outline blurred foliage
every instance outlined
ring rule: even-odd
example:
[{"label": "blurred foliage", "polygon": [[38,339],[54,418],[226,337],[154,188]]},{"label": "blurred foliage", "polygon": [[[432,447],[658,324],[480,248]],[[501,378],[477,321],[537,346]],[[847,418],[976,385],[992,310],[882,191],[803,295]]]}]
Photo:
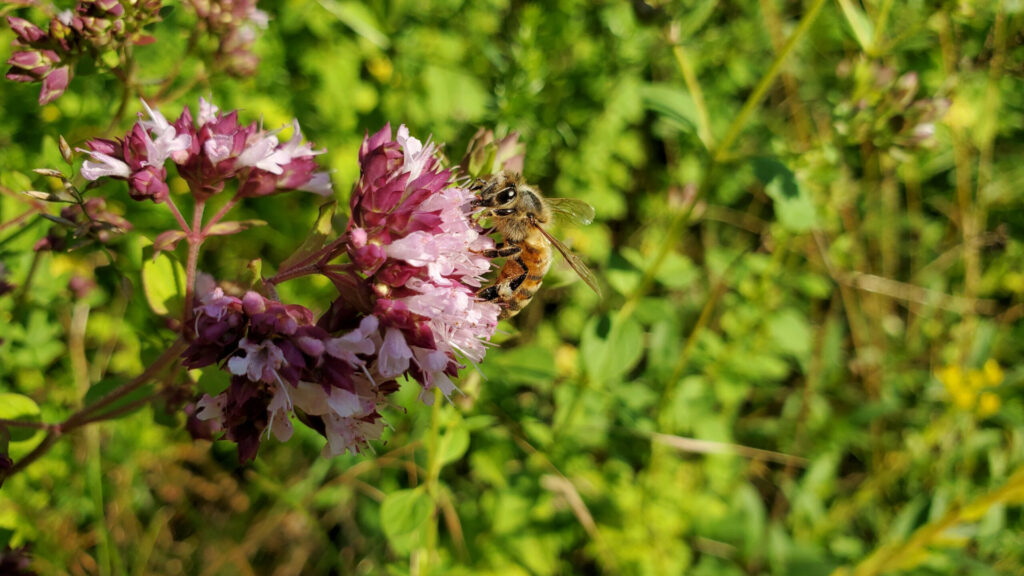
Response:
[{"label": "blurred foliage", "polygon": [[[552,195],[582,198],[598,209],[594,226],[560,231],[610,289],[601,301],[557,264],[532,304],[515,319],[479,371],[465,370],[456,403],[387,414],[393,429],[374,457],[319,459],[320,438],[310,432],[283,446],[268,441],[253,466],[238,469],[232,446],[189,441],[180,417],[156,407],[67,437],[46,457],[7,481],[0,493],[0,547],[28,548],[40,574],[367,574],[1021,574],[1024,570],[1024,365],[1024,271],[1024,91],[1024,16],[1020,1],[698,0],[509,2],[296,0],[260,3],[272,21],[254,45],[262,63],[252,78],[207,77],[199,61],[178,60],[192,24],[186,11],[174,10],[153,30],[158,42],[135,50],[140,79],[182,78],[159,104],[169,118],[202,95],[277,127],[295,116],[326,155],[342,200],[357,175],[356,153],[363,134],[389,122],[435,138],[456,161],[479,126],[522,133],[527,178]],[[0,257],[13,290],[0,296],[0,393],[0,418],[56,420],[74,410],[91,384],[138,374],[170,341],[141,294],[142,244],[114,239],[115,267],[100,251],[34,255],[30,248],[50,228],[24,190],[52,190],[60,183],[30,170],[59,165],[58,134],[75,146],[106,131],[120,97],[115,78],[80,73],[64,97],[39,109],[36,86],[4,82],[0,99]],[[317,215],[313,197],[286,195],[244,208],[269,226],[244,232],[246,241],[208,250],[202,268],[245,272],[245,262],[278,263],[299,245]],[[96,190],[140,232],[161,230],[165,213],[129,201],[123,185]],[[315,308],[330,287],[298,282],[282,286],[282,295]],[[39,441],[38,433],[9,438],[15,461]],[[397,404],[414,405],[417,391],[406,385]],[[96,284],[86,293],[68,287],[74,277]],[[0,30],[2,58],[13,34]]]}]

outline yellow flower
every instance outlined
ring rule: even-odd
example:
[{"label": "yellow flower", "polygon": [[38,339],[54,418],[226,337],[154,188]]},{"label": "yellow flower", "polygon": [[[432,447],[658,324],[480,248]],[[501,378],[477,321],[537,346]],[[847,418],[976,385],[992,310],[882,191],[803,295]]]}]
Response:
[{"label": "yellow flower", "polygon": [[983,366],[983,372],[988,383],[988,385],[993,387],[999,385],[1003,382],[1005,375],[1002,369],[995,359],[988,359]]},{"label": "yellow flower", "polygon": [[963,368],[957,365],[950,365],[937,370],[936,376],[944,386],[951,399],[954,406],[961,410],[972,411],[980,418],[985,418],[997,413],[1001,405],[1000,397],[989,390],[1000,385],[1004,381],[1005,374],[995,359],[988,359],[981,369],[973,369],[965,372]]},{"label": "yellow flower", "polygon": [[979,395],[977,410],[977,415],[981,418],[985,418],[998,412],[1001,404],[1000,398],[996,394],[989,392]]}]

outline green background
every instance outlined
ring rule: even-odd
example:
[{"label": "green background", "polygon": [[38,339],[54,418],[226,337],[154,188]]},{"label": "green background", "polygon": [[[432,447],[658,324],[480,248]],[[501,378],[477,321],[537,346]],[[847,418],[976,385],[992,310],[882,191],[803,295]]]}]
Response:
[{"label": "green background", "polygon": [[[180,6],[153,28],[157,43],[134,49],[142,95],[150,97],[167,77],[166,96],[153,102],[171,119],[202,96],[273,128],[297,117],[329,168],[342,206],[357,175],[361,137],[388,122],[435,141],[457,162],[477,127],[519,131],[526,146],[525,176],[550,195],[583,199],[598,211],[593,226],[556,230],[594,270],[606,292],[601,301],[558,262],[532,304],[502,330],[479,371],[465,370],[453,405],[423,406],[413,384],[399,392],[375,456],[320,458],[321,438],[306,429],[286,444],[266,441],[255,464],[240,469],[230,443],[190,442],[178,415],[151,408],[76,432],[0,490],[0,544],[30,545],[40,573],[133,574],[1002,574],[1024,574],[1022,348],[1024,129],[1024,17],[1020,1],[764,0],[482,2],[399,0],[378,3],[296,1],[260,3],[272,19],[253,47],[263,61],[252,78],[215,75],[200,56],[181,57],[195,18]],[[117,266],[95,248],[37,257],[31,288],[0,297],[0,392],[32,397],[45,421],[57,421],[76,409],[90,385],[100,390],[138,374],[174,337],[149,309],[141,289],[142,244],[174,223],[158,205],[131,202],[123,182],[93,190],[132,222],[136,231],[110,244]],[[123,90],[113,75],[79,69],[65,96],[39,109],[37,84],[0,83],[0,223],[32,211],[23,191],[60,185],[30,170],[61,165],[57,135],[80,147],[89,136],[124,134],[132,115],[109,127]],[[293,193],[246,203],[236,215],[270,224],[209,243],[200,268],[239,281],[252,258],[271,270],[300,244],[315,220],[319,197]],[[31,214],[0,230],[0,258],[21,286],[34,262],[31,247],[51,225]],[[331,287],[301,280],[282,286],[282,299],[323,311]],[[34,408],[0,395],[0,418],[30,415]],[[66,286],[74,274],[98,284],[86,298],[76,298]],[[10,454],[22,456],[39,438],[14,437]],[[925,147],[910,136],[932,124],[935,135]],[[0,56],[9,57],[10,30],[0,32]],[[42,12],[20,8],[16,14],[42,24]],[[198,386],[211,389],[219,376],[209,370]]]}]

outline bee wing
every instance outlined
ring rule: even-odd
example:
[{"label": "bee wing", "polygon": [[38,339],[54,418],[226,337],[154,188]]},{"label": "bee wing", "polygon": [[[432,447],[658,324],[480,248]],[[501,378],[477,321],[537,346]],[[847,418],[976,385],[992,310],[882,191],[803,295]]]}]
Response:
[{"label": "bee wing", "polygon": [[572,198],[545,198],[545,202],[554,214],[559,220],[582,225],[588,225],[593,222],[595,215],[595,209],[589,204],[580,200]]},{"label": "bee wing", "polygon": [[601,290],[598,285],[596,277],[580,258],[570,251],[563,243],[539,226],[535,228],[540,231],[545,237],[561,254],[569,265],[590,288],[601,298],[603,297]]}]

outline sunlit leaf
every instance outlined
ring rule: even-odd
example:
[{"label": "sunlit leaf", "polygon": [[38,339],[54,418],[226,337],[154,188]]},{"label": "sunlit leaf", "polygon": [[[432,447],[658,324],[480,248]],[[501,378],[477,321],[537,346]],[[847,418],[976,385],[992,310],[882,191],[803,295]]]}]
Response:
[{"label": "sunlit leaf", "polygon": [[380,518],[381,524],[391,546],[399,553],[408,553],[415,544],[425,524],[431,516],[434,509],[433,503],[429,495],[421,488],[405,490],[398,490],[387,495],[380,508]]},{"label": "sunlit leaf", "polygon": [[[28,422],[40,422],[40,409],[34,400],[25,395],[10,393],[0,393],[0,419]],[[38,429],[16,426],[9,426],[10,442],[19,442],[28,440],[37,434]]]},{"label": "sunlit leaf", "polygon": [[[183,267],[169,252],[163,251],[150,258],[144,255],[142,274],[143,286],[147,301],[152,311],[161,316],[175,316],[180,314],[184,301],[186,275]],[[151,253],[154,248],[150,247],[144,250]]]}]

